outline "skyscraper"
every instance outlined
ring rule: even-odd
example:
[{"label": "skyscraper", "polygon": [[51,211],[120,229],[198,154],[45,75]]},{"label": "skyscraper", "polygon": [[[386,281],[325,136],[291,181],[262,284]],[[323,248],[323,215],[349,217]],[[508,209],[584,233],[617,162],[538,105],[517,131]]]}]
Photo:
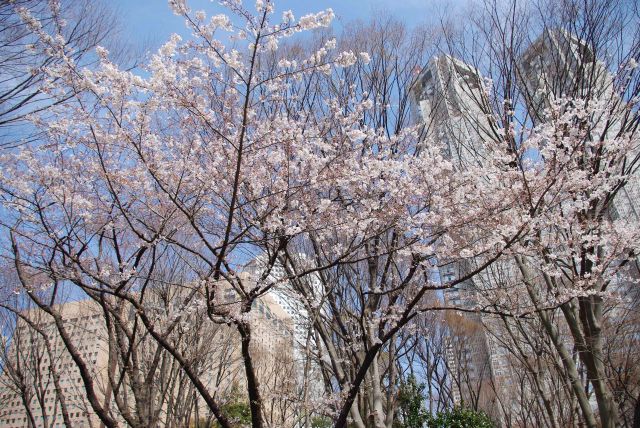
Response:
[{"label": "skyscraper", "polygon": [[[432,59],[420,75],[414,91],[415,104],[424,123],[428,137],[444,142],[445,152],[460,172],[472,165],[482,165],[487,159],[487,141],[496,141],[496,124],[491,120],[482,77],[476,69],[453,58],[446,56]],[[546,32],[529,47],[519,63],[519,86],[526,102],[530,120],[536,125],[548,120],[545,112],[555,99],[570,98],[599,99],[607,103],[607,138],[612,138],[625,129],[625,103],[615,94],[613,77],[585,44],[564,30],[551,30]],[[511,383],[514,376],[513,356],[500,340],[500,335],[506,336],[504,329],[516,324],[508,320],[501,322],[494,317],[478,313],[447,317],[448,323],[453,326],[447,358],[454,375],[467,371],[467,382],[479,388],[475,392],[459,384],[454,386],[454,395],[457,400],[475,404],[503,424],[515,426],[505,418],[512,408],[526,406],[525,394],[537,399],[539,395],[554,396],[553,383],[539,382],[535,387],[519,385],[521,397],[516,397]],[[521,275],[513,260],[505,259],[472,278],[444,291],[444,300],[449,305],[465,309],[475,309],[483,295],[482,290],[491,287],[513,287],[507,295],[512,307],[519,307],[521,299],[527,300],[527,292],[521,281]],[[614,199],[609,211],[611,218],[627,222],[630,227],[638,229],[638,214],[640,210],[640,181],[636,171]],[[451,282],[471,271],[475,260],[461,262],[441,260],[440,276],[443,283]],[[537,332],[531,330],[535,324],[517,326],[523,330],[512,329],[509,333],[516,342]],[[569,333],[561,330],[569,344],[572,340]],[[493,391],[480,391],[488,383]],[[533,351],[526,345],[524,355]],[[618,284],[617,289],[624,290],[624,284]],[[539,370],[554,370],[552,366]]]},{"label": "skyscraper", "polygon": [[483,142],[495,137],[495,126],[491,115],[486,114],[490,111],[484,89],[484,81],[476,68],[447,55],[431,59],[418,78],[413,93],[414,100],[426,129],[427,135],[444,143],[446,155],[453,161],[456,168],[463,169],[469,165],[477,165],[486,160],[486,152]]},{"label": "skyscraper", "polygon": [[[601,121],[608,121],[606,137],[611,139],[623,130],[628,120],[626,104],[617,94],[614,87],[614,79],[611,73],[595,55],[587,44],[565,30],[557,29],[545,31],[526,51],[522,57],[522,87],[529,111],[536,124],[547,120],[544,113],[554,100],[569,97],[606,101],[611,110]],[[627,220],[636,228],[640,223],[640,175],[637,171],[629,177],[628,184],[621,188],[615,198],[610,213],[613,218]],[[637,156],[638,147],[629,157]]]},{"label": "skyscraper", "polygon": [[[100,426],[100,420],[87,398],[86,382],[80,375],[78,367],[50,316],[37,308],[22,312],[12,336],[0,379],[0,428],[87,426]],[[128,387],[129,378],[118,377],[120,370],[135,370],[157,364],[157,375],[146,381],[156,383],[150,388],[157,393],[150,398],[157,413],[157,426],[189,424],[195,414],[187,411],[187,420],[181,420],[170,414],[186,404],[202,409],[199,414],[207,417],[207,407],[194,391],[188,388],[188,381],[180,386],[181,379],[187,379],[170,357],[161,365],[156,344],[144,339],[145,331],[140,331],[136,346],[139,353],[135,358],[150,358],[140,362],[140,367],[123,367],[117,348],[122,345],[109,330],[102,307],[93,300],[81,300],[53,306],[53,310],[60,314],[72,345],[86,364],[98,400],[118,422],[124,424],[123,410],[136,411],[136,398]],[[254,368],[261,385],[265,408],[273,419],[285,418],[271,393],[285,396],[293,392],[287,386],[293,387],[290,355],[292,351],[292,326],[290,318],[276,302],[268,296],[255,299],[253,308],[249,315],[252,332],[251,352]],[[240,337],[234,327],[222,324],[201,333],[197,343],[191,343],[189,350],[181,350],[211,394],[219,400],[227,400],[236,390],[242,393],[246,379],[240,347]],[[221,285],[218,303],[231,307],[238,301],[236,292],[229,286]],[[160,307],[147,295],[145,301],[149,308],[149,317],[161,316],[167,307]],[[113,379],[123,379],[117,401],[113,390],[117,384]],[[178,328],[187,331],[190,327],[188,322]],[[68,424],[63,417],[63,408],[68,417]],[[129,316],[131,323],[126,328],[132,328],[133,318]]]},{"label": "skyscraper", "polygon": [[[545,122],[544,109],[554,101],[566,97],[605,102],[607,109],[601,116],[593,119],[601,124],[602,134],[596,136],[604,141],[623,136],[625,131],[637,125],[633,115],[626,102],[616,90],[614,76],[594,53],[587,43],[563,29],[545,30],[545,32],[526,50],[521,60],[523,72],[521,85],[534,121]],[[640,171],[636,165],[629,175],[629,168],[634,165],[634,159],[640,156],[640,147],[636,146],[627,155],[626,166],[627,181],[625,185],[619,188],[608,209],[610,219],[625,223],[625,227],[631,230],[640,230]],[[631,263],[627,272],[612,274],[613,279],[608,291],[616,294],[621,301],[608,313],[609,319],[614,319],[626,311],[637,311],[636,282],[640,276],[640,258],[637,254],[635,266]]]},{"label": "skyscraper", "polygon": [[[444,143],[445,155],[451,159],[456,170],[464,170],[469,167],[481,165],[487,161],[486,142],[496,137],[496,126],[493,121],[484,87],[484,80],[476,68],[449,56],[433,57],[419,76],[413,96],[426,130],[427,137]],[[501,420],[496,394],[497,376],[505,365],[504,359],[482,327],[486,321],[481,313],[467,313],[449,316],[447,318],[451,334],[447,354],[449,368],[458,379],[465,378],[464,382],[452,385],[455,400],[474,404],[497,420]],[[484,285],[478,275],[443,291],[445,304],[469,310],[475,308],[479,304],[478,292]],[[442,283],[449,283],[466,275],[472,268],[470,263],[458,261],[441,261],[440,276]]]},{"label": "skyscraper", "polygon": [[[316,343],[311,318],[305,304],[304,297],[294,288],[292,283],[286,279],[288,275],[284,267],[280,262],[276,262],[265,280],[275,283],[268,296],[281,307],[291,320],[293,332],[293,357],[296,374],[296,382],[299,388],[307,394],[309,401],[322,396],[324,392],[324,386],[320,368],[308,352],[322,345]],[[306,299],[315,298],[319,305],[323,298],[323,287],[317,274],[312,274],[296,280],[306,289]],[[265,255],[259,255],[246,265],[245,270],[252,275],[262,275],[267,267],[267,261]],[[308,258],[303,254],[296,254],[299,259],[303,262]]]},{"label": "skyscraper", "polygon": [[595,57],[593,52],[588,45],[566,31],[562,29],[547,29],[537,40],[528,47],[520,61],[522,71],[521,86],[527,106],[535,124],[545,121],[545,111],[550,107],[553,100],[565,97],[611,99],[615,96],[613,89],[613,80],[611,75],[603,64]]}]

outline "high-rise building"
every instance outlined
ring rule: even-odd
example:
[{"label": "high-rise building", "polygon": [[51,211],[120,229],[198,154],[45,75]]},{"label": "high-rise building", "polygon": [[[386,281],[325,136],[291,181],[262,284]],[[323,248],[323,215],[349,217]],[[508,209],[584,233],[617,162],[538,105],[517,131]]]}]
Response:
[{"label": "high-rise building", "polygon": [[469,165],[478,165],[485,161],[486,153],[483,142],[496,137],[496,129],[492,115],[487,114],[490,110],[484,88],[485,82],[476,68],[450,56],[433,57],[422,71],[413,90],[413,99],[425,126],[428,137],[435,139],[444,143],[445,154],[451,159],[457,168],[464,168]]},{"label": "high-rise building", "polygon": [[606,68],[595,56],[591,48],[585,43],[565,30],[559,29],[546,29],[542,35],[527,48],[520,61],[522,71],[521,86],[528,109],[535,123],[546,121],[545,113],[553,100],[565,97],[612,99],[615,95],[613,89],[613,78]]},{"label": "high-rise building", "polygon": [[[555,100],[565,97],[572,97],[603,101],[607,103],[607,111],[600,117],[595,119],[606,125],[603,138],[610,139],[616,137],[632,123],[626,104],[615,91],[613,75],[597,57],[587,43],[572,35],[567,30],[555,29],[545,31],[526,51],[521,60],[523,72],[522,85],[528,105],[534,121],[543,122],[547,120],[544,114],[545,109]],[[628,176],[627,183],[618,190],[609,208],[609,215],[612,219],[625,222],[633,230],[640,230],[640,170],[636,169]],[[631,272],[624,275],[617,275],[610,289],[622,298],[631,294],[630,289],[633,285],[628,276],[636,277],[640,276],[638,270],[631,267]],[[631,160],[637,156],[640,147],[634,147],[627,157]],[[640,265],[640,258],[636,258],[636,266]]]},{"label": "high-rise building", "polygon": [[[88,401],[84,382],[71,355],[51,317],[39,309],[31,309],[21,313],[14,331],[10,337],[0,381],[0,428],[33,427],[32,417],[36,427],[66,427],[62,415],[62,399],[72,426],[100,426],[100,420]],[[270,396],[271,391],[284,396],[291,393],[292,384],[288,380],[293,374],[291,358],[293,336],[291,318],[269,295],[254,300],[254,306],[249,315],[252,332],[251,352],[253,363],[265,397],[265,408],[279,398]],[[54,306],[54,311],[60,313],[72,345],[87,364],[98,400],[106,405],[111,402],[110,411],[120,422],[124,422],[120,410],[123,403],[113,404],[113,365],[118,356],[112,334],[110,344],[107,326],[102,307],[93,300],[81,300]],[[197,360],[200,378],[212,395],[224,401],[226,396],[245,391],[246,379],[240,347],[240,337],[234,327],[220,324],[212,331],[207,330],[209,343],[194,344],[193,348],[204,347]],[[165,391],[165,396],[158,396],[160,415],[157,426],[164,426],[166,411],[169,401],[185,401],[185,391],[168,385],[157,385],[157,391]],[[239,303],[236,292],[228,285],[219,289],[219,303],[230,308]],[[122,392],[128,385],[122,384],[120,400],[124,399],[124,406],[135,398],[128,392]],[[275,418],[281,416],[277,404],[266,410]],[[156,349],[150,341],[141,340],[136,346]],[[199,399],[199,408],[207,413],[205,402]],[[175,382],[178,377],[185,377],[179,374],[166,382]],[[167,399],[166,394],[175,396]],[[163,382],[154,377],[153,381]],[[131,321],[135,311],[131,311]]]},{"label": "high-rise building", "polygon": [[[612,112],[606,112],[606,117],[600,118],[601,122],[607,122],[607,138],[612,138],[618,134],[628,119],[626,105],[614,91],[614,79],[610,71],[594,54],[589,45],[567,31],[559,29],[548,29],[525,51],[520,62],[522,66],[522,87],[529,111],[535,123],[546,122],[545,112],[553,101],[565,97],[605,100]],[[630,176],[627,184],[621,188],[615,198],[610,212],[613,218],[629,220],[636,228],[640,223],[640,173],[636,172]],[[639,148],[630,156],[635,156]]]},{"label": "high-rise building", "polygon": [[[426,130],[426,137],[444,143],[445,155],[450,158],[457,170],[464,170],[472,166],[478,166],[487,161],[486,142],[496,138],[497,132],[484,87],[484,80],[476,68],[449,56],[433,57],[419,76],[413,96]],[[456,316],[447,317],[451,334],[447,352],[449,369],[459,375],[458,379],[465,378],[452,386],[455,400],[473,404],[497,420],[501,419],[495,388],[501,383],[496,374],[503,373],[504,357],[481,326],[488,321],[482,314],[465,312]],[[443,291],[445,304],[469,310],[478,307],[478,291],[486,285],[479,275]],[[470,263],[455,261],[445,264],[441,261],[440,276],[442,283],[449,283],[466,275],[472,268]]]},{"label": "high-rise building", "polygon": [[[516,360],[500,336],[507,336],[504,328],[511,328],[508,320],[500,322],[494,317],[478,313],[464,313],[446,318],[451,330],[447,360],[450,369],[465,380],[453,385],[454,399],[484,410],[502,425],[517,426],[508,416],[522,411],[523,407],[540,395],[554,396],[553,390],[547,382],[536,385],[537,391],[526,385],[512,385],[513,379],[518,379],[517,368],[512,362]],[[472,165],[482,165],[486,161],[488,141],[495,141],[498,134],[483,87],[483,78],[475,68],[447,56],[432,59],[419,76],[414,92],[415,103],[425,126],[427,137],[443,142],[445,153],[452,161],[456,169],[462,171]],[[600,98],[624,111],[624,103],[614,94],[612,77],[604,65],[597,60],[585,44],[565,31],[556,30],[545,32],[526,52],[521,61],[521,86],[533,124],[546,121],[545,112],[554,100],[566,97]],[[445,304],[468,310],[479,306],[483,289],[513,287],[513,292],[507,294],[511,306],[532,305],[527,301],[527,293],[521,284],[519,271],[512,260],[505,260],[493,265],[481,273],[443,292]],[[638,228],[638,214],[640,210],[640,183],[637,172],[617,194],[610,212],[612,218],[628,221],[631,227]],[[472,271],[475,260],[447,262],[441,259],[440,277],[443,283],[451,282]],[[624,117],[613,114],[609,119],[608,137],[614,136],[622,129]],[[516,341],[521,340],[531,326],[519,326],[524,329],[519,334],[516,328],[509,331]]]},{"label": "high-rise building", "polygon": [[[317,273],[295,279],[306,289],[305,297],[301,296],[290,281],[286,279],[288,275],[280,262],[276,262],[267,276],[266,281],[275,283],[268,296],[275,301],[291,319],[293,332],[293,357],[296,374],[296,382],[299,388],[305,390],[309,400],[321,397],[324,392],[324,385],[320,368],[312,354],[315,349],[319,346],[316,342],[311,318],[305,304],[305,299],[314,300],[319,305],[323,298],[323,288]],[[252,275],[262,276],[267,266],[267,261],[265,255],[259,255],[245,266],[246,272]],[[298,259],[303,262],[308,259],[305,254],[297,254]]]}]

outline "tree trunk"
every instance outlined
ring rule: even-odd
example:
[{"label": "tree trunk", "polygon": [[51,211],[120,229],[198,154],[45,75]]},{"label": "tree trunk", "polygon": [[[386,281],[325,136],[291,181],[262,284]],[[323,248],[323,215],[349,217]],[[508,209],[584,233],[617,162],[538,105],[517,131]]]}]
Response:
[{"label": "tree trunk", "polygon": [[636,400],[635,406],[634,409],[634,413],[633,428],[640,428],[640,394],[639,394]]},{"label": "tree trunk", "polygon": [[613,395],[607,382],[607,377],[605,367],[603,362],[601,326],[602,316],[602,298],[599,296],[579,297],[579,311],[581,323],[583,327],[586,350],[578,353],[585,364],[589,381],[593,384],[599,411],[601,424],[601,428],[615,428],[617,421],[617,410]]},{"label": "tree trunk", "polygon": [[[572,389],[577,399],[587,427],[590,428],[596,428],[597,424],[591,406],[587,397],[574,362],[569,352],[561,341],[557,327],[552,324],[544,311],[537,311],[537,314],[542,323],[554,346],[559,354],[570,381]],[[539,300],[535,289],[535,285],[532,281],[533,276],[525,262],[521,256],[516,256],[515,259],[522,274],[527,291],[535,306],[539,307]]]},{"label": "tree trunk", "polygon": [[256,375],[250,351],[251,335],[251,328],[249,324],[245,322],[238,322],[237,328],[241,336],[241,348],[247,381],[247,385],[252,422],[252,428],[263,428],[262,413],[262,400],[259,388],[259,382]]}]

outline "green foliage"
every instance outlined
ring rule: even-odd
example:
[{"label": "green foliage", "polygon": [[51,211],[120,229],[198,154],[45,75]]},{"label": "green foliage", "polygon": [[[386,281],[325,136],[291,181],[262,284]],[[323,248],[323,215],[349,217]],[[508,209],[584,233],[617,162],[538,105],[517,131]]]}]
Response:
[{"label": "green foliage", "polygon": [[414,375],[409,375],[405,381],[401,384],[398,395],[398,411],[399,421],[393,424],[395,428],[420,428],[424,427],[430,416],[423,406],[424,398],[423,392],[425,385],[419,384]]},{"label": "green foliage", "polygon": [[231,402],[221,406],[222,413],[231,421],[242,426],[251,426],[251,413],[249,404],[244,402]]},{"label": "green foliage", "polygon": [[329,428],[333,425],[331,419],[328,418],[323,416],[316,416],[312,418],[311,423],[311,427],[314,428]]},{"label": "green foliage", "polygon": [[[221,406],[221,413],[226,416],[233,426],[242,427],[250,427],[252,422],[251,417],[251,411],[248,402],[244,399],[240,390],[237,384],[233,385],[227,402]],[[220,425],[214,422],[214,427],[218,427]]]},{"label": "green foliage", "polygon": [[457,406],[452,409],[432,415],[422,406],[425,400],[424,391],[425,385],[417,382],[416,378],[411,374],[400,386],[398,396],[398,409],[397,420],[394,424],[394,428],[494,428],[495,426],[491,420],[484,412],[476,411],[459,406]]},{"label": "green foliage", "polygon": [[471,410],[460,407],[454,407],[453,409],[446,411],[440,412],[433,416],[430,416],[426,422],[426,427],[431,428],[494,428],[495,426],[489,417],[484,412]]}]

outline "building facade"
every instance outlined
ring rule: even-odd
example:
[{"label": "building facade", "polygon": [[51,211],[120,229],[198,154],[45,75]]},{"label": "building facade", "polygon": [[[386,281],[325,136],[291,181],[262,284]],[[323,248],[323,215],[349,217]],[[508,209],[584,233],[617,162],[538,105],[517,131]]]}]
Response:
[{"label": "building facade", "polygon": [[[478,312],[473,313],[465,312],[445,317],[451,333],[447,353],[447,364],[456,378],[453,390],[454,400],[485,411],[497,422],[504,426],[521,426],[513,415],[526,414],[533,401],[538,400],[554,412],[562,413],[561,387],[552,378],[555,368],[552,363],[536,368],[538,379],[523,381],[524,366],[530,362],[524,357],[537,351],[529,341],[540,327],[537,323],[504,320]],[[432,58],[419,77],[413,94],[418,115],[424,122],[426,137],[444,142],[444,152],[460,172],[473,165],[481,166],[486,160],[486,142],[495,141],[499,134],[483,86],[483,78],[475,68],[448,56]],[[530,120],[534,125],[546,121],[545,111],[557,98],[574,97],[604,100],[611,109],[606,138],[612,138],[625,129],[626,107],[614,91],[614,78],[584,43],[562,30],[547,31],[528,48],[519,62],[519,87],[524,97]],[[483,289],[499,289],[507,291],[506,307],[526,308],[531,305],[518,268],[513,261],[507,259],[493,265],[474,277],[443,291],[445,305],[471,311],[492,302],[483,301]],[[631,228],[639,229],[640,197],[640,175],[635,171],[617,194],[610,209],[610,218],[628,223]],[[472,270],[477,261],[472,259],[462,262],[441,260],[440,277],[443,284],[457,280]],[[619,280],[611,287],[622,295],[629,295],[627,287]],[[561,328],[559,332],[567,343],[573,343],[569,333]]]},{"label": "building facade", "polygon": [[[196,420],[212,420],[205,402],[198,395],[180,368],[167,353],[158,353],[158,345],[140,333],[141,338],[136,344],[136,366],[127,368],[123,365],[119,339],[109,332],[102,307],[92,300],[81,300],[54,306],[53,310],[60,313],[73,346],[87,365],[98,401],[120,423],[126,425],[126,412],[141,412],[141,407],[148,407],[155,413],[154,426],[180,426]],[[0,428],[55,428],[67,426],[98,427],[102,424],[89,402],[85,383],[52,318],[38,308],[22,312],[9,341],[0,381]],[[286,418],[283,400],[293,392],[291,378],[293,374],[291,356],[293,336],[291,319],[269,295],[255,300],[250,315],[252,338],[250,351],[264,398],[265,411],[275,421]],[[234,327],[223,324],[204,329],[202,333],[189,334],[189,329],[198,322],[192,313],[185,324],[175,327],[184,330],[185,341],[192,349],[183,351],[211,395],[221,403],[246,400],[246,379],[238,332]],[[147,376],[155,360],[159,363],[155,375],[149,379],[153,386],[132,389],[132,379]],[[220,294],[223,304],[234,305],[239,300],[231,287],[222,287]],[[139,392],[155,391],[146,406]],[[117,377],[122,369],[141,371],[128,377]],[[133,325],[133,310],[131,312],[129,327]],[[179,415],[183,405],[191,406]],[[113,388],[120,388],[116,398]],[[150,307],[157,303],[148,299]]]},{"label": "building facade", "polygon": [[[31,309],[22,314],[27,321],[19,319],[10,342],[10,347],[0,380],[0,428],[32,427],[65,427],[62,411],[63,401],[70,421],[74,426],[99,426],[99,420],[89,405],[81,376],[52,319],[39,309]],[[97,386],[97,392],[102,400],[106,396],[108,385],[103,381],[106,375],[108,363],[108,355],[104,323],[97,305],[87,302],[72,302],[53,308],[62,315],[66,329],[76,350],[86,363]]]},{"label": "building facade", "polygon": [[[452,161],[456,170],[464,170],[470,167],[483,165],[487,160],[486,143],[497,139],[498,133],[484,87],[484,80],[476,68],[450,56],[433,57],[419,76],[413,95],[415,103],[425,128],[426,139],[443,142],[445,155]],[[452,387],[454,399],[458,402],[484,411],[496,421],[502,420],[497,396],[503,382],[506,363],[504,353],[486,332],[483,326],[492,322],[490,318],[480,313],[463,312],[449,315],[446,319],[451,333],[448,343],[447,364],[456,379]],[[445,305],[470,310],[477,308],[480,302],[478,291],[490,285],[488,277],[476,276],[443,291]],[[468,274],[472,269],[473,262],[441,261],[439,272],[442,284],[450,283]]]},{"label": "building facade", "polygon": [[[602,117],[597,117],[593,120],[599,123],[602,134],[597,136],[604,140],[618,137],[636,126],[631,111],[616,90],[614,77],[602,61],[597,58],[591,48],[586,43],[565,30],[547,30],[525,51],[521,61],[523,71],[521,84],[529,110],[535,123],[547,121],[543,111],[555,100],[559,100],[564,97],[573,97],[606,102],[607,110]],[[627,175],[627,183],[619,189],[609,207],[609,215],[611,219],[626,223],[627,227],[636,230],[640,230],[640,169],[627,167],[622,173]],[[628,277],[613,281],[612,289],[622,297],[630,293]],[[640,147],[635,146],[628,155],[626,163],[632,166],[640,155]],[[629,274],[636,280],[640,275],[637,268],[640,264],[640,258],[636,257],[636,266]]]}]

